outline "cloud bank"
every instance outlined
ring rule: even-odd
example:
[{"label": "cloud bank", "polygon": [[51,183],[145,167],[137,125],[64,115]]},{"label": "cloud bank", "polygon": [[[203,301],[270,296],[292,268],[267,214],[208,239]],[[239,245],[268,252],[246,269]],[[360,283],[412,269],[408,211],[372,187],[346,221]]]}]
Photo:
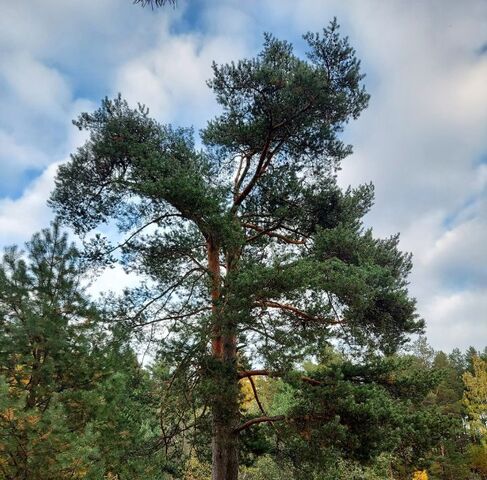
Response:
[{"label": "cloud bank", "polygon": [[[433,0],[427,2],[398,0],[332,1],[250,0],[180,1],[176,9],[168,7],[153,12],[133,5],[130,1],[62,2],[51,0],[33,0],[27,3],[0,0],[0,168],[0,245],[26,241],[33,232],[46,225],[52,216],[45,203],[53,183],[56,168],[84,139],[70,123],[79,112],[94,109],[102,97],[120,92],[132,102],[143,102],[160,121],[201,128],[218,110],[205,81],[211,76],[211,61],[224,62],[257,53],[265,30],[292,41],[299,52],[303,45],[300,34],[321,29],[335,15],[357,50],[372,98],[368,109],[344,134],[346,140],[354,145],[354,154],[345,161],[339,179],[344,186],[372,181],[376,187],[376,205],[365,221],[382,237],[401,231],[401,248],[413,252],[415,266],[409,287],[418,300],[418,312],[427,320],[427,335],[435,348],[484,347],[487,336],[487,87],[487,3],[482,0],[463,1]],[[116,271],[106,275],[106,283],[125,283]]]}]

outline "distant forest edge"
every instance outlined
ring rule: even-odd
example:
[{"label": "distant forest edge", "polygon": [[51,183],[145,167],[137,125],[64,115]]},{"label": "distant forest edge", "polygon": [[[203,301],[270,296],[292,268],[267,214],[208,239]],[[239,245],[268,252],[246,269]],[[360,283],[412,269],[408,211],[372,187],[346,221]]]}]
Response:
[{"label": "distant forest edge", "polygon": [[[149,365],[141,365],[133,330],[114,318],[110,297],[96,303],[82,289],[85,268],[82,257],[56,224],[33,237],[23,252],[15,246],[5,250],[0,271],[0,478],[37,480],[72,479],[165,479],[208,480],[211,475],[210,429],[203,399],[198,405],[197,389],[170,394],[177,366],[156,353]],[[324,479],[445,479],[487,479],[487,347],[482,353],[470,347],[465,353],[457,349],[448,354],[433,350],[422,337],[398,353],[370,358],[364,363],[326,343],[314,358],[286,373],[285,381],[267,374],[241,381],[240,409],[249,422],[263,414],[277,418],[288,416],[292,424],[266,422],[242,437],[240,478],[247,480],[280,480],[297,478]],[[297,413],[304,399],[326,406],[328,446],[321,441],[321,470],[314,470],[316,434]],[[350,456],[334,450],[341,443]],[[370,443],[362,451],[361,441]]]}]

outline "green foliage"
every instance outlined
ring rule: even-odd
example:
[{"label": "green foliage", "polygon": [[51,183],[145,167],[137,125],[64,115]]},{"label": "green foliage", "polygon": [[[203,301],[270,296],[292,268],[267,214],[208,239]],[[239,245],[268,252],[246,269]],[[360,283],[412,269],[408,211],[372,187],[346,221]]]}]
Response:
[{"label": "green foliage", "polygon": [[50,230],[44,230],[29,242],[25,254],[13,247],[6,250],[0,269],[0,377],[1,381],[0,404],[0,476],[6,479],[53,480],[82,478],[100,480],[108,475],[135,478],[159,478],[161,463],[156,455],[149,461],[141,454],[158,434],[155,408],[159,405],[152,397],[152,382],[147,373],[141,372],[133,352],[115,335],[109,335],[101,321],[100,314],[84,293],[81,258],[73,245],[70,245],[55,223]]},{"label": "green foliage", "polygon": [[[318,461],[320,471],[338,458],[367,463],[384,451],[394,451],[409,464],[431,446],[436,444],[439,432],[444,428],[440,414],[436,409],[422,405],[423,400],[438,380],[429,372],[415,368],[410,358],[393,358],[377,359],[365,366],[353,364],[346,360],[329,365],[321,365],[313,370],[313,384],[303,380],[303,374],[293,376],[289,380],[293,390],[293,398],[285,412],[291,421],[284,427],[276,423],[279,456],[284,456],[299,470],[312,471]],[[269,414],[275,413],[270,409]]]},{"label": "green foliage", "polygon": [[475,354],[472,359],[473,374],[468,371],[464,373],[463,378],[465,385],[465,390],[463,399],[469,419],[469,425],[473,436],[483,439],[487,437],[487,361],[482,359]]},{"label": "green foliage", "polygon": [[[249,468],[259,455],[285,456],[291,468],[298,464],[311,475],[340,456],[351,462],[371,462],[384,451],[398,450],[405,462],[438,439],[432,432],[440,423],[433,406],[420,404],[437,377],[426,378],[411,362],[391,356],[407,341],[409,335],[424,329],[406,288],[412,258],[399,250],[399,236],[377,240],[361,221],[373,203],[372,185],[342,190],[335,179],[341,162],[352,150],[340,137],[347,122],[358,117],[368,102],[358,59],[334,19],[320,34],[306,34],[307,57],[298,57],[290,43],[265,35],[262,51],[256,57],[213,67],[213,78],[208,82],[222,110],[201,132],[202,148],[196,149],[193,130],[162,125],[150,117],[144,105],[133,109],[120,97],[104,100],[96,112],[82,114],[74,124],[89,133],[89,140],[59,170],[51,202],[59,217],[83,236],[91,266],[104,266],[117,261],[146,279],[110,304],[111,320],[141,335],[149,325],[151,338],[164,335],[157,352],[161,409],[162,446],[174,476],[180,475],[187,458],[208,463],[211,430],[214,448],[231,449],[241,441],[241,458]],[[268,376],[282,378],[273,384],[266,404],[247,410],[241,406],[241,372],[262,366]],[[331,340],[350,347],[362,364],[338,357],[305,373],[295,367],[329,348]],[[123,239],[117,244],[90,232],[101,223],[115,223]],[[272,384],[259,383],[260,391]],[[278,417],[271,423],[266,414]]]},{"label": "green foliage", "polygon": [[[208,480],[211,474],[209,443],[210,422],[208,400],[213,384],[199,372],[202,366],[217,375],[221,365],[202,351],[196,355],[200,342],[187,349],[182,338],[172,351],[163,349],[151,369],[142,369],[119,327],[108,331],[101,315],[81,289],[83,265],[79,254],[56,225],[34,236],[25,253],[15,248],[7,248],[0,270],[0,303],[2,335],[0,339],[0,479],[26,478],[37,480],[83,479],[94,480],[122,478]],[[242,422],[262,415],[261,406],[268,416],[288,419],[242,431],[240,478],[249,480],[314,479],[408,480],[426,470],[430,480],[472,480],[486,477],[485,433],[482,427],[484,402],[483,387],[485,360],[472,352],[435,353],[422,338],[408,354],[384,356],[369,355],[357,361],[325,344],[317,356],[318,362],[305,361],[301,369],[294,368],[277,376],[258,376],[253,380],[261,405],[256,402],[250,382],[242,383]],[[269,289],[279,289],[287,279],[277,277],[267,284]],[[260,281],[257,274],[245,281]],[[205,363],[196,363],[196,358],[206,358]]]}]

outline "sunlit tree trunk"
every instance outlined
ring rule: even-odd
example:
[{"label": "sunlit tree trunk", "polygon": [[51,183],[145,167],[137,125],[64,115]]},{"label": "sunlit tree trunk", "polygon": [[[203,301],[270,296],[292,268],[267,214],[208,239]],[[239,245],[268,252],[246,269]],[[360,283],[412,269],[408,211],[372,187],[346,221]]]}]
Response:
[{"label": "sunlit tree trunk", "polygon": [[221,285],[221,273],[219,256],[220,250],[213,240],[208,240],[208,267],[212,278],[211,291],[213,320],[212,333],[212,354],[214,362],[213,374],[215,378],[213,380],[214,389],[212,409],[212,480],[238,480],[238,434],[236,430],[239,420],[238,395],[238,382],[236,372],[236,330],[229,320],[228,315],[220,301]]}]

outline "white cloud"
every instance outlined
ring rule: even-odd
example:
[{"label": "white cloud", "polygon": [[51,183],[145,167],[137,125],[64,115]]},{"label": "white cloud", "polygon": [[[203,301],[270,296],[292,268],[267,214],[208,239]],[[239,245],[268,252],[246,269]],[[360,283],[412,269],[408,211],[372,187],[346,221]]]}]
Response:
[{"label": "white cloud", "polygon": [[112,268],[109,268],[104,270],[89,287],[87,290],[89,294],[98,297],[104,293],[112,292],[116,295],[121,294],[125,288],[131,288],[140,284],[140,277],[133,273],[126,273],[120,265],[116,265]]},{"label": "white cloud", "polygon": [[[435,348],[485,344],[486,291],[487,193],[487,165],[478,162],[487,151],[487,54],[480,55],[487,29],[487,3],[483,0],[472,0],[466,4],[449,0],[434,0],[423,2],[369,0],[297,2],[293,0],[246,2],[231,0],[194,3],[182,1],[176,9],[166,8],[155,12],[115,0],[60,2],[56,0],[33,0],[27,3],[0,0],[0,102],[0,156],[3,185],[22,181],[26,169],[46,169],[17,199],[0,198],[0,220],[1,244],[26,241],[32,232],[46,225],[51,215],[44,203],[53,184],[54,161],[64,158],[87,137],[72,127],[70,121],[79,111],[96,109],[100,96],[121,93],[133,103],[144,102],[159,120],[200,127],[215,114],[217,107],[205,81],[211,76],[211,60],[222,62],[255,54],[266,30],[301,45],[299,35],[309,30],[320,30],[336,14],[362,59],[372,97],[370,106],[360,119],[346,127],[346,139],[355,145],[355,154],[344,162],[340,180],[345,185],[372,180],[376,187],[376,205],[366,220],[380,236],[402,231],[401,247],[415,254],[411,290],[418,298],[418,308],[430,326],[428,332]],[[121,274],[117,269],[106,274],[100,288],[117,284]]]},{"label": "white cloud", "polygon": [[216,104],[206,82],[211,76],[211,67],[212,61],[222,62],[241,57],[246,49],[241,39],[222,36],[207,37],[199,34],[161,35],[158,45],[122,65],[117,74],[115,91],[119,91],[133,104],[140,102],[150,107],[152,115],[163,121],[169,121],[201,127],[216,113]]},{"label": "white cloud", "polygon": [[0,232],[2,232],[1,242],[2,246],[14,243],[21,244],[30,239],[31,235],[36,231],[47,226],[53,216],[51,211],[47,207],[46,201],[54,185],[54,177],[58,164],[52,164],[28,187],[20,198],[13,200],[6,198],[0,200]]},{"label": "white cloud", "polygon": [[5,58],[0,63],[0,71],[11,91],[10,95],[14,95],[17,101],[22,103],[23,108],[39,110],[46,116],[56,116],[63,115],[71,99],[71,92],[66,80],[56,69],[48,67],[41,62],[37,61],[27,54],[16,52],[15,54]]},{"label": "white cloud", "polygon": [[2,130],[0,130],[0,143],[1,147],[0,152],[0,157],[3,176],[9,178],[7,171],[13,162],[14,164],[23,168],[34,167],[38,167],[46,164],[47,158],[43,153],[30,146],[18,142],[13,136]]},{"label": "white cloud", "polygon": [[429,320],[427,324],[427,334],[429,338],[434,340],[434,347],[450,350],[456,347],[464,349],[471,345],[477,348],[484,348],[487,335],[487,289],[482,290],[467,291],[446,295],[439,295],[430,299],[424,309],[424,314]]},{"label": "white cloud", "polygon": [[462,281],[462,275],[464,281],[468,280],[469,283],[487,285],[487,271],[486,267],[487,263],[487,222],[484,222],[479,219],[472,219],[447,232],[436,241],[433,247],[426,255],[426,265],[433,270],[439,271],[440,274],[454,284],[455,280]]}]

